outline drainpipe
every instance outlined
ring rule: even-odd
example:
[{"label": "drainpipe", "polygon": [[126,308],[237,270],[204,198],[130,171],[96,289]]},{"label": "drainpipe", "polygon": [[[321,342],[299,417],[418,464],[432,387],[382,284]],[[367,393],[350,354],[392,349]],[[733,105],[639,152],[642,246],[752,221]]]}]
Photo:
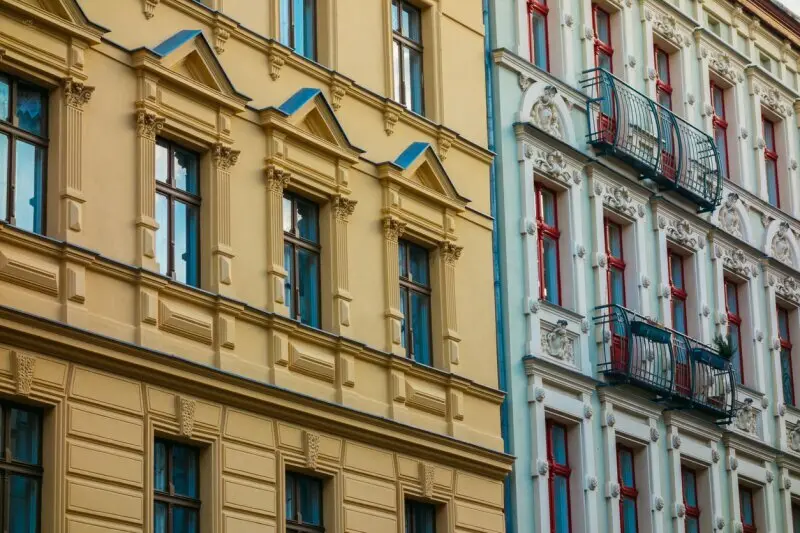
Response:
[{"label": "drainpipe", "polygon": [[[500,257],[498,223],[497,190],[497,157],[495,157],[490,167],[490,206],[493,223],[492,244],[494,297],[496,324],[496,338],[498,373],[498,384],[501,391],[507,392],[506,364],[504,334],[504,315],[500,276]],[[495,153],[494,100],[492,48],[493,38],[489,0],[482,0],[483,10],[483,21],[485,33],[484,45],[485,77],[487,100],[487,137],[489,150]],[[513,517],[515,513],[512,485],[512,473],[504,479],[504,498],[506,533],[515,533]],[[504,443],[504,451],[510,454],[509,414],[508,395],[501,406],[501,433]]]}]

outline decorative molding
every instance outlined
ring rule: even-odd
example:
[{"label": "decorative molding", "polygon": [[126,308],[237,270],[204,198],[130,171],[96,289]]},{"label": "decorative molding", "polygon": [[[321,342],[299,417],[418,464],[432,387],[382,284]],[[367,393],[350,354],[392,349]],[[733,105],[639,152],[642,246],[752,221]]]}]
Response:
[{"label": "decorative molding", "polygon": [[0,279],[5,279],[14,285],[21,286],[55,297],[59,291],[59,274],[57,270],[50,269],[50,265],[36,264],[27,257],[19,257],[11,254],[7,251],[0,250]]},{"label": "decorative molding", "polygon": [[220,26],[213,27],[214,49],[218,55],[224,54],[225,49],[225,45],[227,41],[230,37],[230,31],[227,29]]},{"label": "decorative molding", "polygon": [[738,410],[735,420],[735,424],[736,428],[750,435],[755,435],[757,427],[757,417],[758,411],[752,406],[752,402],[745,402],[744,406]]},{"label": "decorative molding", "polygon": [[277,81],[280,77],[281,71],[286,62],[286,58],[288,57],[288,53],[279,48],[274,44],[268,55],[269,70],[269,74],[272,81]]},{"label": "decorative molding", "polygon": [[574,364],[574,349],[573,342],[569,337],[567,330],[567,320],[559,320],[556,326],[552,331],[548,331],[542,338],[542,348],[544,352],[550,356],[567,363]]},{"label": "decorative molding", "polygon": [[179,424],[179,431],[181,436],[187,437],[191,438],[194,430],[196,409],[197,404],[196,400],[180,396],[177,399],[178,405],[177,405]]},{"label": "decorative molding", "polygon": [[406,406],[413,407],[436,415],[443,416],[446,414],[446,398],[437,392],[426,390],[416,385],[411,380],[406,380]]},{"label": "decorative molding", "polygon": [[564,140],[564,128],[560,121],[557,107],[554,101],[558,91],[557,88],[551,85],[547,85],[544,89],[543,93],[538,97],[533,106],[531,111],[530,120],[531,124],[541,129],[547,133],[559,139]]},{"label": "decorative molding", "polygon": [[424,497],[429,498],[433,496],[435,480],[435,469],[434,465],[424,462],[419,462],[419,473],[421,488]]},{"label": "decorative molding", "polygon": [[567,167],[567,161],[561,152],[557,150],[549,152],[540,149],[533,163],[535,169],[541,174],[545,176],[559,181],[570,187],[574,181],[575,185],[580,183],[580,176],[576,173],[572,176]]},{"label": "decorative molding", "polygon": [[391,109],[392,108],[387,107],[384,112],[384,131],[387,136],[391,136],[394,132],[395,126],[399,120],[399,114]]},{"label": "decorative molding", "polygon": [[755,86],[755,93],[759,95],[762,104],[780,115],[784,117],[791,115],[791,107],[788,103],[784,102],[780,92],[777,88],[768,86]]},{"label": "decorative molding", "polygon": [[150,19],[154,17],[155,13],[155,7],[159,4],[160,0],[142,0],[142,5],[143,13],[146,19]]},{"label": "decorative molding", "polygon": [[658,441],[660,437],[660,433],[657,427],[651,427],[650,430],[650,438],[651,442],[656,442]]},{"label": "decorative molding", "polygon": [[[687,219],[682,218],[680,219],[668,219],[664,229],[668,237],[675,242],[681,245],[686,246],[694,250],[702,247],[700,238],[694,233],[691,225]],[[662,217],[659,217],[659,227],[662,227]]]},{"label": "decorative molding", "polygon": [[535,401],[539,403],[543,402],[546,396],[546,391],[544,388],[540,387],[536,387],[534,391],[534,397]]},{"label": "decorative molding", "polygon": [[592,419],[594,411],[592,405],[585,402],[584,406],[583,413],[584,418],[588,420],[588,419]]},{"label": "decorative molding", "polygon": [[320,450],[320,436],[317,432],[304,431],[304,449],[307,469],[308,468],[312,470],[317,470]]},{"label": "decorative molding", "polygon": [[334,215],[337,220],[348,221],[350,216],[354,213],[355,208],[358,202],[341,195],[338,195],[333,197],[331,204]]},{"label": "decorative molding", "polygon": [[319,357],[323,354],[306,352],[302,350],[295,343],[289,342],[289,368],[295,372],[317,378],[327,382],[333,383],[335,379],[335,364],[333,360]]},{"label": "decorative molding", "polygon": [[78,82],[70,78],[65,78],[63,81],[63,91],[65,102],[68,106],[74,107],[81,110],[85,104],[89,102],[95,89],[95,87],[88,86],[81,82]]},{"label": "decorative molding", "polygon": [[660,496],[656,495],[654,495],[653,502],[653,506],[655,510],[660,512],[664,509],[665,505],[664,499]]},{"label": "decorative molding", "polygon": [[652,22],[654,31],[660,34],[665,39],[671,42],[680,48],[684,46],[688,45],[688,39],[683,33],[679,32],[679,28],[676,17],[672,15],[659,12],[655,12]]},{"label": "decorative molding", "polygon": [[720,459],[720,455],[718,451],[719,450],[713,449],[711,453],[712,461],[714,463],[718,463]]},{"label": "decorative molding", "polygon": [[521,72],[518,76],[518,83],[520,88],[523,92],[527,91],[530,86],[534,83],[534,80],[530,77],[524,75]]},{"label": "decorative molding", "polygon": [[787,438],[787,444],[792,451],[800,453],[800,424],[796,424],[788,433]]},{"label": "decorative molding", "polygon": [[211,345],[213,338],[213,327],[210,318],[191,315],[178,309],[171,304],[161,300],[159,303],[159,327],[163,330],[183,337]]},{"label": "decorative molding", "polygon": [[770,284],[774,285],[776,294],[795,303],[800,304],[800,284],[793,276],[788,276],[779,281],[770,274]]},{"label": "decorative molding", "polygon": [[12,351],[14,362],[14,377],[16,384],[16,393],[20,395],[26,396],[30,395],[36,366],[36,357],[19,351]]},{"label": "decorative molding", "polygon": [[454,265],[460,257],[464,247],[455,244],[451,241],[446,240],[440,243],[439,248],[441,256],[445,263],[449,265]]},{"label": "decorative molding", "polygon": [[719,227],[731,235],[739,239],[743,239],[742,221],[736,209],[736,207],[740,200],[738,193],[729,193],[720,208],[718,215]]},{"label": "decorative molding", "polygon": [[[635,200],[626,186],[606,186],[603,191],[603,186],[598,183],[595,188],[595,192],[602,195],[602,199],[603,205],[626,216],[633,218],[643,218],[645,214],[644,206]],[[598,193],[598,185],[601,193]]]},{"label": "decorative molding", "polygon": [[777,231],[773,237],[770,247],[770,255],[782,263],[792,266],[793,262],[791,246],[788,236],[789,234],[789,224],[786,222],[781,222]]},{"label": "decorative molding", "polygon": [[231,147],[221,143],[214,143],[212,151],[212,156],[214,163],[218,169],[225,171],[229,170],[237,163],[240,151],[232,149]]},{"label": "decorative molding", "polygon": [[145,138],[154,141],[163,128],[165,123],[165,118],[157,116],[156,114],[146,110],[142,109],[136,111],[135,117],[137,128],[137,136]]},{"label": "decorative molding", "polygon": [[748,279],[753,277],[756,271],[756,267],[748,262],[745,253],[740,249],[729,249],[715,244],[714,254],[714,258],[722,260],[725,268]]},{"label": "decorative molding", "polygon": [[598,481],[597,477],[593,476],[589,475],[591,476],[587,476],[586,483],[586,485],[589,491],[594,491],[597,489],[598,485]]},{"label": "decorative molding", "polygon": [[265,176],[267,185],[270,190],[282,194],[284,190],[288,185],[291,177],[290,173],[273,164],[268,164],[265,169]]},{"label": "decorative molding", "polygon": [[671,437],[671,448],[676,450],[680,449],[682,442],[681,436],[677,434],[673,434]]},{"label": "decorative molding", "polygon": [[729,54],[720,51],[712,50],[709,55],[708,61],[709,63],[709,67],[722,77],[735,84],[742,79],[742,74],[735,67]]},{"label": "decorative molding", "polygon": [[547,476],[549,469],[549,465],[547,460],[539,459],[537,461],[537,468],[536,473],[540,476]]}]

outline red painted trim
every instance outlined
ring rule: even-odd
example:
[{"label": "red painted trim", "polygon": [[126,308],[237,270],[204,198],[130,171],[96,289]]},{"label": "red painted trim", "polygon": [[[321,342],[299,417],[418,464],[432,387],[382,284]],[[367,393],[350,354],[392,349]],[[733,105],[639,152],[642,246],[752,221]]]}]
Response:
[{"label": "red painted trim", "polygon": [[[795,394],[795,390],[793,368],[793,361],[792,346],[790,332],[789,311],[781,307],[777,307],[778,323],[779,324],[778,331],[778,336],[780,343],[781,351],[786,350],[789,352],[788,363],[789,361],[790,382],[792,393],[792,397],[795,403],[797,402],[797,398]],[[787,338],[780,337],[780,325],[781,315],[785,316],[787,328]]]},{"label": "red painted trim", "polygon": [[[554,494],[555,486],[555,477],[561,477],[566,478],[567,482],[567,489],[568,527],[567,532],[571,533],[571,506],[569,480],[571,472],[569,464],[569,449],[567,435],[567,427],[551,420],[546,420],[547,446],[547,452],[549,467],[549,499],[551,523],[551,533],[556,533],[555,511],[555,498]],[[552,430],[555,426],[563,431],[565,439],[564,446],[566,463],[557,463],[553,451]]]},{"label": "red painted trim", "polygon": [[[776,201],[776,207],[780,208],[781,206],[780,181],[778,171],[778,155],[775,144],[775,130],[774,123],[768,119],[762,118],[762,131],[765,143],[769,137],[773,140],[771,145],[766,145],[764,150],[765,164],[773,167],[775,179]],[[769,130],[771,135],[767,136],[767,130]]]},{"label": "red painted trim", "polygon": [[[684,305],[683,331],[688,333],[687,324],[687,316],[686,302],[688,297],[688,293],[685,289],[685,281],[684,258],[681,256],[671,251],[668,251],[668,262],[669,280],[672,298],[672,315],[673,329],[677,329],[675,326],[675,300],[683,301]],[[681,281],[682,285],[680,287],[675,285],[672,275],[672,262],[675,260],[679,261],[681,272]]]},{"label": "red painted trim", "polygon": [[749,500],[753,515],[752,517],[755,522],[755,517],[756,509],[754,503],[753,494],[751,489],[745,488],[740,485],[739,488],[740,512],[740,519],[742,523],[744,533],[757,533],[757,528],[754,522],[750,523],[746,523],[742,509],[745,506],[741,505],[745,498]]},{"label": "red painted trim", "polygon": [[[697,487],[697,473],[695,470],[681,466],[681,477],[683,484],[683,499],[686,510],[686,516],[689,518],[693,518],[699,522],[701,511],[699,505]],[[686,473],[692,473],[693,489],[696,501],[696,505],[694,506],[689,505],[687,497],[687,488],[685,484]]]},{"label": "red painted trim", "polygon": [[545,37],[546,49],[545,47],[546,65],[547,72],[550,72],[549,36],[549,25],[548,18],[549,8],[546,0],[539,1],[537,0],[527,0],[528,27],[530,62],[535,65],[535,55],[533,33],[533,23],[532,16],[534,12],[539,14],[544,19]]},{"label": "red painted trim", "polygon": [[[660,104],[658,97],[659,94],[666,94],[669,98],[669,104],[668,109],[672,110],[672,97],[673,89],[671,83],[671,76],[670,55],[665,51],[657,46],[654,46],[654,57],[657,75],[656,80],[657,100]],[[666,57],[666,63],[667,67],[666,78],[662,78],[659,66],[659,55],[662,55]]]},{"label": "red painted trim", "polygon": [[[604,218],[604,225],[605,247],[608,265],[607,270],[607,303],[612,303],[612,293],[611,270],[621,271],[623,279],[623,307],[627,305],[626,290],[624,281],[626,265],[624,259],[624,250],[623,229],[622,225],[614,222],[607,218]],[[616,228],[619,232],[620,238],[620,256],[614,256],[611,252],[610,246],[609,231],[612,226]]]},{"label": "red painted trim", "polygon": [[[557,192],[545,187],[539,183],[535,183],[536,214],[539,269],[539,295],[540,299],[545,299],[543,250],[544,238],[546,236],[554,240],[556,244],[557,292],[558,305],[562,304],[561,276],[560,259],[560,236],[558,212],[558,196]],[[543,191],[549,192],[553,198],[553,206],[555,225],[553,226],[547,224],[543,218],[543,211],[542,207],[543,203]]]},{"label": "red painted trim", "polygon": [[[612,15],[607,11],[599,7],[596,3],[592,3],[593,23],[593,27],[595,36],[594,40],[595,62],[596,67],[600,66],[598,58],[601,54],[609,57],[610,70],[613,74],[613,57],[614,51],[612,42],[611,19]],[[597,12],[601,12],[606,15],[607,21],[606,26],[608,38],[608,42],[603,41],[598,38],[597,23]]]},{"label": "red painted trim", "polygon": [[[724,88],[715,84],[713,80],[710,83],[710,89],[713,113],[713,117],[712,121],[714,129],[723,131],[725,167],[727,174],[730,174],[730,170],[728,150],[728,142],[727,133],[728,123],[726,119],[726,108],[724,92]],[[719,94],[721,99],[722,115],[716,115],[716,106],[715,89],[719,89]],[[726,175],[725,178],[730,179],[730,175]]]},{"label": "red painted trim", "polygon": [[[637,528],[638,530],[638,491],[636,487],[635,455],[632,449],[624,446],[617,445],[617,455],[618,483],[620,487],[620,501],[619,505],[621,533],[630,533],[625,531],[625,522],[623,514],[623,504],[626,499],[634,501],[634,509],[636,517]],[[627,452],[631,456],[632,470],[631,472],[633,484],[629,486],[624,485],[620,457],[623,452]]]}]

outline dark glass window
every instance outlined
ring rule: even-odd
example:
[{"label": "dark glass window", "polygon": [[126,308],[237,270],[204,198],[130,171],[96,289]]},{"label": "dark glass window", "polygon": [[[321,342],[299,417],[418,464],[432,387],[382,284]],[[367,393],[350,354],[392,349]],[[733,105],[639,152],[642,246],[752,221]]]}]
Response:
[{"label": "dark glass window", "polygon": [[673,88],[671,82],[670,61],[670,57],[668,53],[659,47],[655,47],[654,52],[657,74],[656,87],[657,85],[657,97],[658,103],[667,109],[672,110],[672,98]]},{"label": "dark glass window", "polygon": [[199,473],[199,453],[196,448],[166,440],[156,439],[154,449],[154,533],[198,533],[200,524]]},{"label": "dark glass window", "polygon": [[285,289],[285,300],[289,308],[290,316],[306,325],[319,328],[321,320],[320,303],[320,254],[318,208],[316,204],[296,195],[286,192],[283,199],[284,261],[287,274]]},{"label": "dark glass window", "polygon": [[47,125],[47,92],[19,79],[0,73],[0,219],[25,230],[42,234],[44,230],[45,208],[45,171],[48,144]]},{"label": "dark glass window", "polygon": [[547,445],[549,468],[549,474],[551,533],[571,533],[571,520],[569,487],[570,471],[567,438],[567,430],[566,426],[547,420]]},{"label": "dark glass window", "polygon": [[595,37],[594,41],[595,61],[596,67],[603,68],[609,72],[613,72],[613,57],[614,51],[611,36],[611,14],[601,8],[596,4],[592,4],[594,29]]},{"label": "dark glass window", "polygon": [[42,422],[40,412],[23,406],[0,404],[0,447],[2,451],[0,458],[0,522],[8,533],[38,533],[40,529],[40,512],[42,477],[43,473],[41,458],[42,436]]},{"label": "dark glass window", "polygon": [[428,250],[409,241],[401,240],[398,247],[399,255],[400,289],[401,311],[404,317],[401,325],[402,335],[402,345],[407,349],[407,356],[418,362],[428,365],[432,365],[431,334],[431,293]]},{"label": "dark glass window", "polygon": [[742,343],[741,338],[741,331],[742,319],[738,299],[738,293],[739,289],[738,285],[725,278],[724,283],[726,303],[726,312],[728,320],[728,340],[733,350],[733,363],[738,383],[744,383],[744,368],[741,350]]},{"label": "dark glass window", "polygon": [[687,320],[687,300],[688,294],[686,290],[684,272],[684,262],[683,257],[670,251],[668,255],[669,270],[670,278],[672,317],[673,323],[672,328],[681,333],[687,334],[688,325]]},{"label": "dark glass window", "polygon": [[316,25],[317,14],[316,7],[316,0],[280,0],[280,42],[293,49],[299,54],[311,60],[317,60]]},{"label": "dark glass window", "polygon": [[436,533],[436,508],[434,505],[411,500],[406,500],[405,505],[405,529],[406,533]]},{"label": "dark glass window", "polygon": [[684,504],[686,508],[685,529],[686,533],[700,533],[700,515],[701,511],[698,503],[697,486],[697,476],[695,471],[684,467],[682,470],[682,481]]},{"label": "dark glass window", "polygon": [[527,6],[529,17],[529,35],[531,51],[531,62],[541,69],[549,71],[549,55],[548,18],[549,8],[546,0],[527,0]]},{"label": "dark glass window", "polygon": [[638,533],[638,515],[637,506],[638,490],[636,485],[634,459],[634,453],[632,449],[618,445],[617,450],[618,482],[620,487],[620,519],[622,533]]},{"label": "dark glass window", "polygon": [[785,308],[777,307],[778,328],[780,347],[780,355],[782,379],[782,385],[784,397],[784,402],[790,405],[796,405],[794,383],[792,353],[792,345],[790,333],[789,311]]},{"label": "dark glass window", "polygon": [[792,527],[792,533],[800,533],[800,506],[796,503],[792,505],[791,511],[792,513],[791,519]]},{"label": "dark glass window", "polygon": [[560,232],[558,224],[557,193],[540,185],[536,184],[535,188],[536,198],[536,214],[538,230],[539,280],[540,298],[556,305],[561,305],[560,268],[559,246]]},{"label": "dark glass window", "polygon": [[623,230],[621,225],[606,218],[604,222],[605,227],[606,253],[608,260],[607,283],[608,299],[609,303],[622,306],[626,306],[626,298],[624,278],[626,265],[624,259],[623,236]]},{"label": "dark glass window", "polygon": [[421,30],[421,11],[417,8],[404,0],[392,0],[393,58],[394,82],[394,99],[406,107],[419,114],[424,114],[423,75],[423,54]]},{"label": "dark glass window", "polygon": [[723,88],[711,81],[711,95],[713,103],[714,115],[713,119],[714,137],[714,141],[718,151],[723,177],[730,178],[729,173],[729,169],[727,135],[728,122],[726,116],[725,94]]},{"label": "dark glass window", "polygon": [[739,485],[740,516],[743,527],[744,533],[756,533],[757,531],[755,517],[755,510],[753,494],[753,490]]},{"label": "dark glass window", "polygon": [[156,220],[159,226],[156,236],[156,256],[161,273],[188,285],[199,287],[200,199],[199,190],[199,159],[198,155],[166,140],[159,139],[156,145]]},{"label": "dark glass window", "polygon": [[778,157],[775,134],[775,126],[773,122],[766,119],[762,119],[762,127],[765,144],[764,152],[767,182],[768,202],[774,206],[780,208],[780,187],[778,175]]},{"label": "dark glass window", "polygon": [[324,532],[323,521],[323,480],[291,472],[286,472],[286,503],[287,533],[303,533]]}]

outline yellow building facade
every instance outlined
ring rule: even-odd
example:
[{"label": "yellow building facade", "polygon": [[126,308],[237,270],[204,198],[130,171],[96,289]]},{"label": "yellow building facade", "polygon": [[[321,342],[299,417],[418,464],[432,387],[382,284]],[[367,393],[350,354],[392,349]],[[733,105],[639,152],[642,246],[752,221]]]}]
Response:
[{"label": "yellow building facade", "polygon": [[[5,450],[0,475],[11,478],[0,511],[13,532],[84,533],[143,531],[256,532],[406,532],[503,531],[503,479],[513,460],[502,452],[493,305],[489,171],[492,155],[487,149],[481,0],[318,0],[313,15],[313,59],[298,54],[295,27],[281,18],[304,3],[265,0],[0,0],[0,174],[4,174],[0,231],[0,414]],[[418,17],[417,27],[405,36],[402,26],[408,13]],[[194,518],[178,524],[185,507]]]}]

